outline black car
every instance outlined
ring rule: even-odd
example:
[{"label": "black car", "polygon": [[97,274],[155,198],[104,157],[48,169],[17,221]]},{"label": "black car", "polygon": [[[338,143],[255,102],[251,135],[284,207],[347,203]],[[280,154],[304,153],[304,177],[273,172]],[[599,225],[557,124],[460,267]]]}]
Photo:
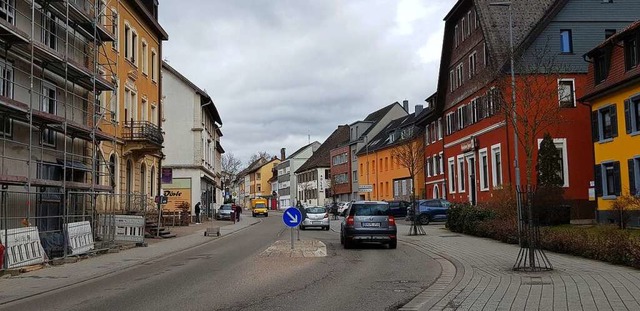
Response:
[{"label": "black car", "polygon": [[352,203],[346,213],[346,216],[341,224],[341,242],[345,248],[350,248],[355,244],[359,242],[376,242],[389,245],[389,248],[394,249],[397,247],[397,230],[395,218],[390,211],[389,203],[382,201],[357,201]]},{"label": "black car", "polygon": [[403,217],[407,216],[407,209],[410,205],[410,202],[402,200],[394,200],[392,201],[386,201],[389,203],[391,214],[395,217]]}]

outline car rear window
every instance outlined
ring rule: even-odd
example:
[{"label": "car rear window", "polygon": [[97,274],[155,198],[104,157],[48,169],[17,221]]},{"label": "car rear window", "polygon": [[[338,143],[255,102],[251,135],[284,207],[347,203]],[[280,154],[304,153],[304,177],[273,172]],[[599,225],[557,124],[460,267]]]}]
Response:
[{"label": "car rear window", "polygon": [[223,210],[231,210],[232,208],[232,206],[230,205],[222,205],[220,209]]},{"label": "car rear window", "polygon": [[308,208],[306,209],[307,213],[317,214],[321,213],[325,213],[326,212],[325,208],[321,207],[311,207],[313,208]]},{"label": "car rear window", "polygon": [[389,215],[389,204],[352,204],[352,208],[354,211],[354,216],[385,216]]}]

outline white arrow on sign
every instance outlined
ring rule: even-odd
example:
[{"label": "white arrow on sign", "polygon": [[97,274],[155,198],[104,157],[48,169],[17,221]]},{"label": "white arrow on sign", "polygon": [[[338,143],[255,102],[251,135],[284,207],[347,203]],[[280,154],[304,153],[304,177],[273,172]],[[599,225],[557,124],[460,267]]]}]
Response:
[{"label": "white arrow on sign", "polygon": [[286,213],[289,217],[292,220],[289,222],[293,223],[297,223],[298,222],[298,218],[297,215],[293,215],[289,212],[287,211]]}]

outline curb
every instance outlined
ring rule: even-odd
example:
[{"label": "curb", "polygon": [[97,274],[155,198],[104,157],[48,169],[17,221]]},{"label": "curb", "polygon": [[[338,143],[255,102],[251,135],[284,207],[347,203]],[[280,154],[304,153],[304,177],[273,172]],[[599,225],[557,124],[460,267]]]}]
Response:
[{"label": "curb", "polygon": [[398,240],[401,242],[412,246],[429,256],[440,264],[441,268],[441,274],[432,284],[399,309],[397,310],[405,311],[426,310],[430,310],[456,287],[464,277],[467,270],[464,264],[457,260],[445,254],[434,253],[426,248],[425,246],[413,241],[408,241]]}]

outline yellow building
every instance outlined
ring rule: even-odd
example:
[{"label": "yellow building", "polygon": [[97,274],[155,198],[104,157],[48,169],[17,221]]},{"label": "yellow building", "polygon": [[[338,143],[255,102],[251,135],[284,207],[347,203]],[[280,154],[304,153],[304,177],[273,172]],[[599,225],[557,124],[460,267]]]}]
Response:
[{"label": "yellow building", "polygon": [[[592,195],[598,204],[598,222],[615,222],[617,217],[612,211],[612,204],[622,195],[640,195],[640,67],[638,63],[640,59],[639,46],[640,22],[636,22],[624,31],[609,38],[586,55],[590,62],[586,96],[581,99],[592,106],[592,137],[594,142],[595,172]],[[637,219],[632,221],[637,223]]]},{"label": "yellow building", "polygon": [[114,81],[116,85],[114,93],[106,93],[100,96],[101,105],[104,110],[103,117],[99,125],[102,130],[116,137],[114,141],[102,142],[101,149],[106,165],[99,169],[114,173],[104,176],[114,176],[106,180],[100,180],[101,184],[111,185],[116,193],[122,194],[119,208],[127,210],[141,208],[133,202],[139,201],[152,202],[152,197],[160,192],[159,174],[161,167],[163,136],[161,130],[162,112],[160,70],[162,54],[162,41],[167,40],[168,36],[158,22],[158,13],[157,1],[137,1],[103,0],[105,18],[101,21],[107,29],[116,34],[115,39],[107,50],[104,62],[115,75],[107,78]]}]

